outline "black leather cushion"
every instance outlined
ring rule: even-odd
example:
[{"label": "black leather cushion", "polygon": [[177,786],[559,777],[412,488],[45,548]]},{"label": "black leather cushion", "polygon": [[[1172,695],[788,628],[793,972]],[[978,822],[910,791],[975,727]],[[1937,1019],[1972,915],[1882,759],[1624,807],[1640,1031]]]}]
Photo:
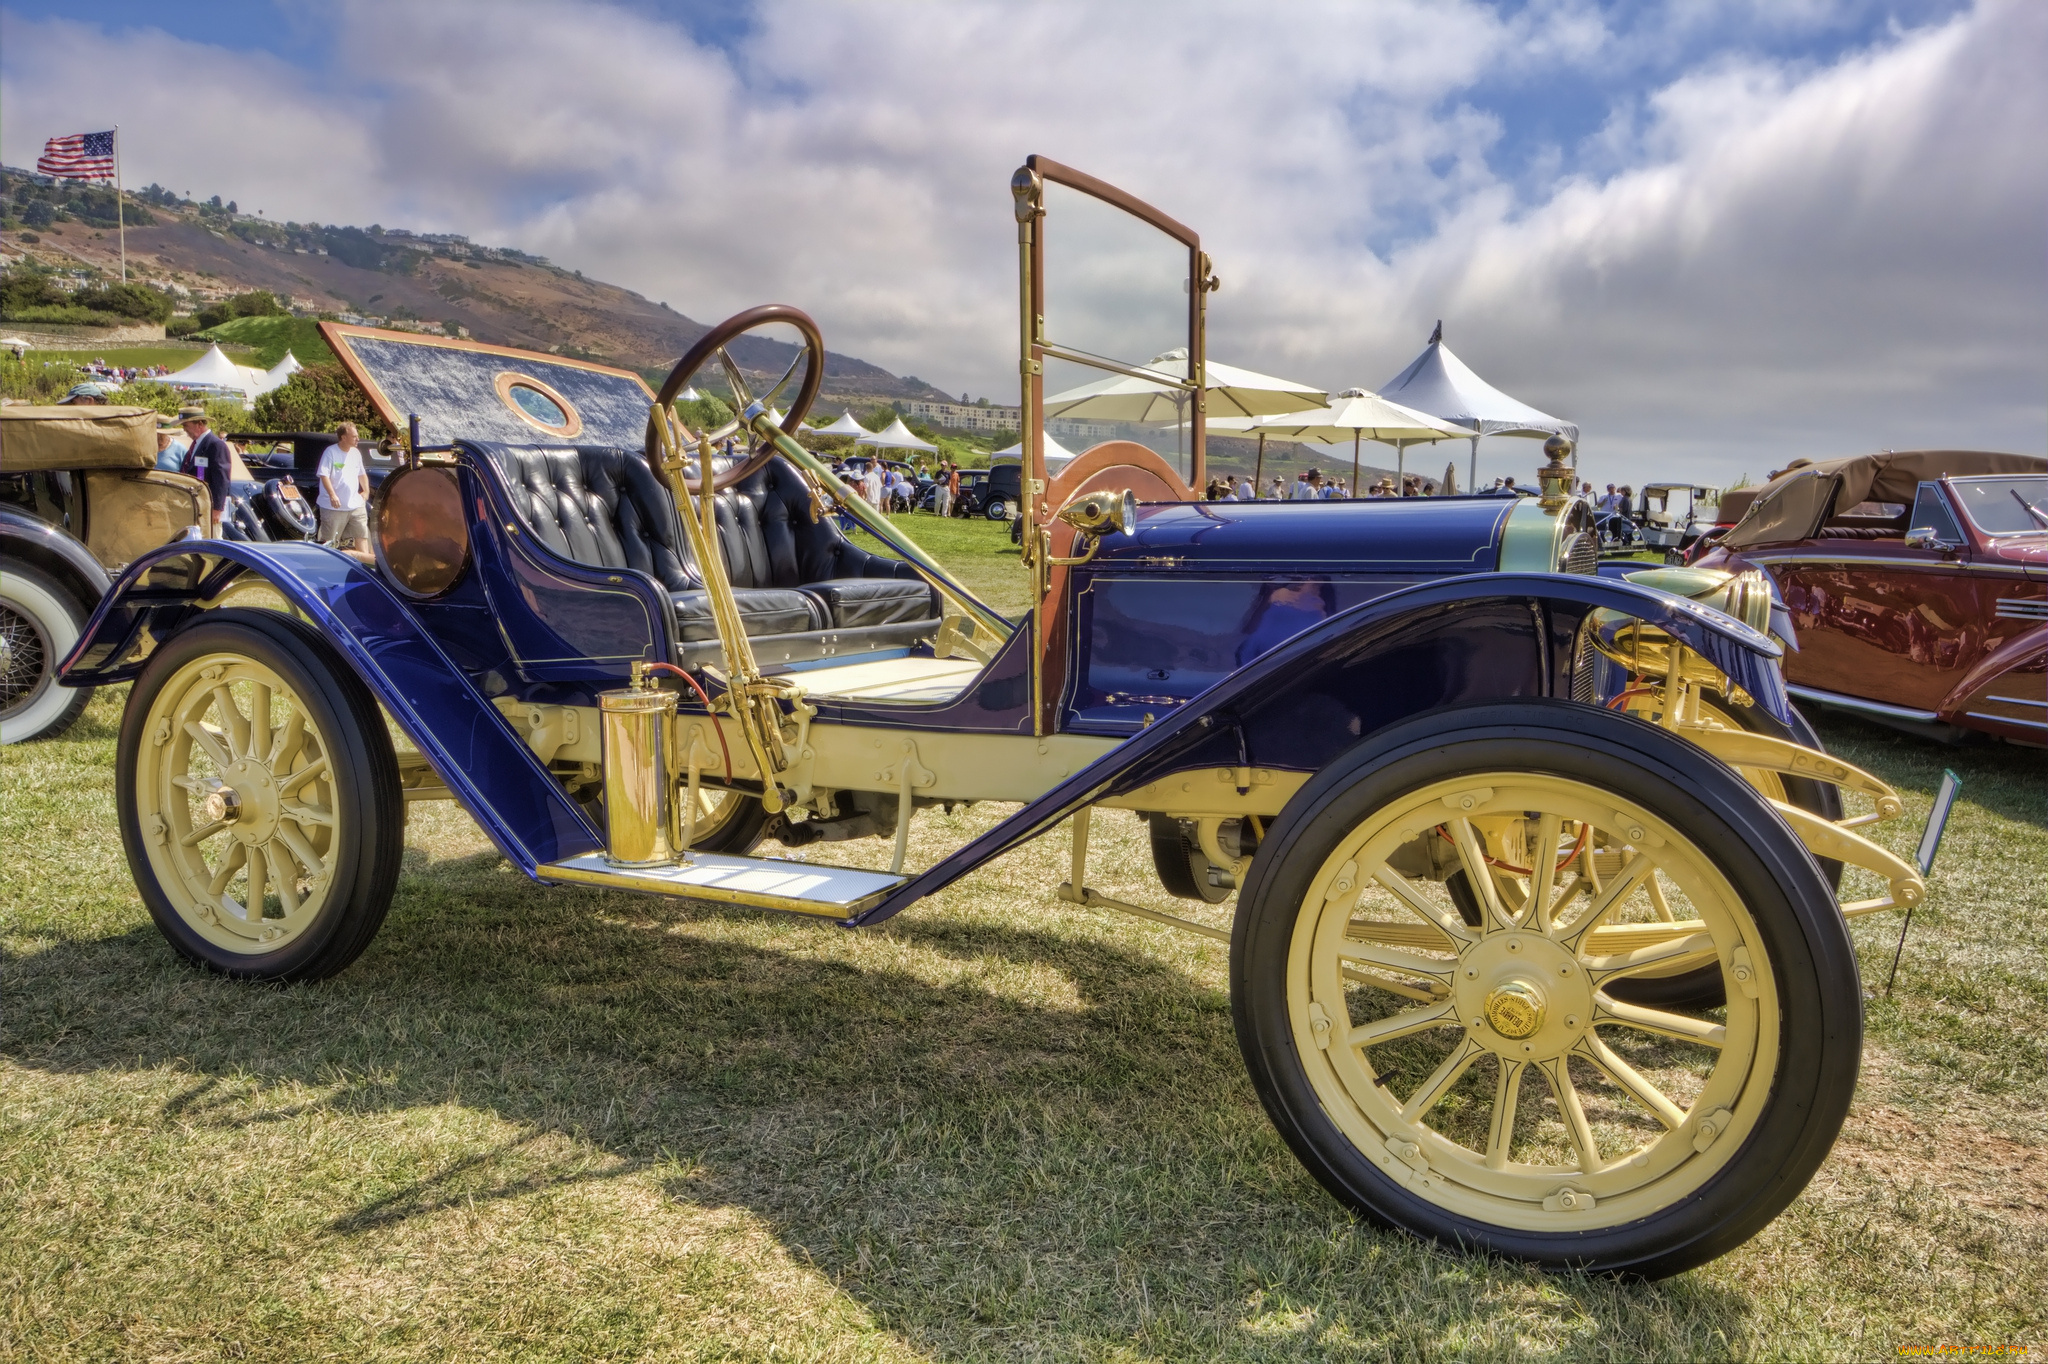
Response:
[{"label": "black leather cushion", "polygon": [[[810,594],[794,589],[748,588],[733,591],[745,632],[749,637],[810,632],[826,627],[822,605]],[[717,635],[707,590],[672,593],[681,640],[688,642],[715,639]]]},{"label": "black leather cushion", "polygon": [[921,580],[907,581],[896,578],[853,578],[833,580],[809,585],[805,590],[820,600],[829,618],[829,625],[840,628],[857,628],[931,619],[936,613],[931,592]]},{"label": "black leather cushion", "polygon": [[[907,562],[872,553],[849,540],[830,515],[820,515],[809,486],[795,466],[778,455],[752,476],[713,498],[721,551],[749,636],[937,620],[940,600]],[[670,495],[639,451],[605,447],[527,448],[489,446],[517,507],[535,535],[558,553],[582,563],[647,572],[671,591],[685,642],[714,636],[700,574]]]}]

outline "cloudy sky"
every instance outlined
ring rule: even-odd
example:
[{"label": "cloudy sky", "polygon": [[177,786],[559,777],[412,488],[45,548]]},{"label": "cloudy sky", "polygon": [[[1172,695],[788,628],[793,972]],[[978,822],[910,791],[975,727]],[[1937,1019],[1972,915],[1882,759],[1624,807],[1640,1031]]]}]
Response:
[{"label": "cloudy sky", "polygon": [[[1336,4],[848,4],[494,0],[331,4],[6,0],[0,6],[0,158],[23,167],[49,135],[121,125],[126,180],[227,197],[278,218],[450,230],[538,252],[711,321],[761,300],[804,305],[836,348],[951,389],[1015,401],[1015,249],[1006,180],[1025,154],[1037,151],[1112,180],[1200,230],[1225,284],[1212,313],[1211,356],[1327,387],[1380,386],[1412,358],[1439,317],[1456,352],[1500,388],[1582,426],[1584,468],[1597,481],[1759,474],[1791,457],[1937,445],[2043,451],[2048,428],[2048,4],[2025,0],[1675,0],[1663,5],[1541,0],[1523,6],[1413,0]],[[1534,465],[1534,443],[1497,439],[1482,450],[1482,472]]]}]

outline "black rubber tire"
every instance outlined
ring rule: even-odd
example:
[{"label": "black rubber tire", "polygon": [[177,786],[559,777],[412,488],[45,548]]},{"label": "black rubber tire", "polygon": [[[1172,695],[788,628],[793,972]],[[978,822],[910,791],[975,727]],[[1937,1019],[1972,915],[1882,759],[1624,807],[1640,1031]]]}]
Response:
[{"label": "black rubber tire", "polygon": [[0,628],[8,631],[9,682],[24,689],[0,722],[0,743],[56,737],[74,725],[92,698],[94,688],[66,689],[56,677],[58,666],[78,641],[92,609],[47,575],[10,557],[0,562]]},{"label": "black rubber tire", "polygon": [[[1761,1231],[1797,1196],[1826,1157],[1849,1110],[1860,1062],[1862,1001],[1853,947],[1830,890],[1795,835],[1746,781],[1666,731],[1579,703],[1539,700],[1436,711],[1370,736],[1323,770],[1296,794],[1274,824],[1241,892],[1231,948],[1231,991],[1236,1032],[1254,1085],[1275,1125],[1304,1165],[1336,1198],[1367,1218],[1460,1248],[1500,1254],[1551,1269],[1665,1277],[1722,1255]],[[1327,1116],[1297,1053],[1287,1002],[1288,955],[1301,900],[1330,850],[1368,814],[1420,787],[1470,771],[1544,772],[1614,789],[1687,833],[1741,895],[1758,930],[1781,1010],[1779,1054],[1768,1100],[1744,1146],[1698,1189],[1653,1215],[1613,1228],[1549,1235],[1472,1220],[1417,1197],[1378,1168]]]},{"label": "black rubber tire", "polygon": [[[363,952],[383,924],[395,891],[404,847],[404,799],[395,757],[380,707],[338,653],[315,628],[280,612],[226,608],[207,613],[157,647],[130,692],[119,737],[116,774],[117,810],[123,844],[138,890],[161,932],[180,955],[200,966],[239,979],[290,982],[320,980],[343,970]],[[337,829],[330,899],[304,931],[267,955],[232,953],[216,947],[193,931],[168,901],[152,870],[138,819],[136,755],[145,737],[141,732],[154,699],[177,669],[195,656],[212,651],[236,652],[264,664],[291,685],[330,744],[336,807],[347,815]]]},{"label": "black rubber tire", "polygon": [[1147,814],[1151,850],[1156,872],[1168,893],[1176,897],[1213,904],[1222,902],[1231,892],[1229,888],[1211,884],[1208,874],[1211,864],[1188,823],[1167,814],[1155,812]]},{"label": "black rubber tire", "polygon": [[[1725,1002],[1725,985],[1717,968],[1709,967],[1668,977],[1640,977],[1616,982],[1609,993],[1627,1002],[1651,1006],[1715,1006]],[[1794,724],[1786,725],[1757,706],[1740,707],[1729,704],[1717,694],[1708,693],[1706,699],[1748,731],[1825,751],[1817,735],[1799,711],[1793,710]],[[1840,789],[1831,783],[1780,774],[1788,803],[1833,822],[1844,815]],[[1844,869],[1840,860],[1815,859],[1831,889],[1838,892]]]},{"label": "black rubber tire", "polygon": [[1007,499],[999,497],[989,501],[983,511],[983,515],[988,519],[994,521],[1003,521],[1009,519],[1009,509]]}]

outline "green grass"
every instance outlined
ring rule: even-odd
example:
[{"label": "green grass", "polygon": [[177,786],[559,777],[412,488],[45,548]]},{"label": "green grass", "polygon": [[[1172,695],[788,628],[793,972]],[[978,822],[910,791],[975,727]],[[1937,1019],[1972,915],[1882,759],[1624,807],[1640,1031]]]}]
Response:
[{"label": "green grass", "polygon": [[[233,985],[178,965],[136,901],[109,797],[121,688],[101,693],[71,736],[0,752],[0,1358],[1369,1359],[1882,1359],[1912,1345],[2048,1345],[2048,1052],[2042,1043],[2048,832],[2040,754],[1988,747],[1944,750],[1850,722],[1823,721],[1829,747],[1899,785],[1910,817],[1879,830],[1889,847],[1909,849],[1944,764],[1967,778],[1927,906],[1915,919],[1893,998],[1871,1000],[1864,1080],[1845,1138],[1806,1194],[1760,1238],[1714,1264],[1654,1286],[1539,1275],[1364,1227],[1322,1194],[1272,1132],[1244,1076],[1230,1025],[1221,945],[1053,900],[1068,842],[1056,831],[871,932],[584,889],[540,889],[510,870],[452,805],[413,806],[404,875],[389,921],[363,959],[334,981],[285,989]],[[1003,526],[909,517],[909,529],[998,605],[1020,604],[1017,565]],[[1135,817],[1104,812],[1090,880],[1110,895],[1162,904]],[[919,817],[911,859],[931,861],[1005,813],[981,807]],[[1880,991],[1899,920],[1889,915],[1857,925],[1867,982]],[[848,862],[887,859],[873,843],[836,845]]]},{"label": "green grass", "polygon": [[238,317],[201,333],[199,337],[250,348],[256,358],[251,362],[268,368],[277,364],[289,350],[302,365],[335,363],[335,357],[323,339],[317,320],[285,316]]}]

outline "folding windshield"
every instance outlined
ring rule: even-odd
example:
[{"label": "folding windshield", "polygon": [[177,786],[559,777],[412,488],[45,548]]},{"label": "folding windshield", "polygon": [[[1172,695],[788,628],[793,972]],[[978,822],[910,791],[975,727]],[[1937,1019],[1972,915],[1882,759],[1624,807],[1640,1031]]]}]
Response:
[{"label": "folding windshield", "polygon": [[1025,528],[1045,520],[1043,438],[1052,422],[1054,435],[1079,450],[1110,438],[1136,439],[1161,451],[1192,485],[1199,485],[1203,464],[1203,316],[1210,275],[1195,232],[1111,184],[1035,155],[1011,180],[1019,229],[1026,458],[1029,462]]},{"label": "folding windshield", "polygon": [[2048,477],[2009,477],[2003,478],[1955,479],[1950,484],[1968,517],[1986,535],[2038,534],[2048,530]]}]

